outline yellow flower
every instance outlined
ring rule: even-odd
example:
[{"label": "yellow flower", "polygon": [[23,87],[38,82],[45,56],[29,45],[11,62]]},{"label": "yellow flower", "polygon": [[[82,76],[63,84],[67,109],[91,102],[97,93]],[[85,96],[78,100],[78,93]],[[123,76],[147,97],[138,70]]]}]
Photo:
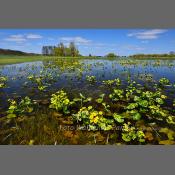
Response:
[{"label": "yellow flower", "polygon": [[30,140],[29,143],[29,145],[33,145],[34,144],[34,140]]},{"label": "yellow flower", "polygon": [[168,97],[164,95],[161,95],[161,96],[162,99],[166,99]]},{"label": "yellow flower", "polygon": [[103,115],[103,112],[101,111],[99,111],[99,115]]},{"label": "yellow flower", "polygon": [[91,113],[89,118],[90,118],[91,121],[94,117],[94,115],[95,114]]},{"label": "yellow flower", "polygon": [[128,132],[129,130],[129,128],[127,124],[125,123],[124,122],[123,129],[124,131]]},{"label": "yellow flower", "polygon": [[83,107],[79,110],[82,111],[86,109],[86,107]]},{"label": "yellow flower", "polygon": [[100,117],[95,117],[94,120],[95,125],[98,121],[100,119],[98,118]]},{"label": "yellow flower", "polygon": [[94,111],[94,115],[97,116],[98,114],[98,112],[96,111]]},{"label": "yellow flower", "polygon": [[90,118],[92,118],[98,115],[98,112],[96,111],[94,111],[90,113]]},{"label": "yellow flower", "polygon": [[92,106],[90,106],[89,105],[88,110],[91,110],[92,108]]},{"label": "yellow flower", "polygon": [[98,122],[99,118],[99,117],[94,117],[90,119],[91,124],[92,123],[96,123],[95,124]]},{"label": "yellow flower", "polygon": [[64,105],[65,103],[66,105],[69,103],[69,99],[65,99],[64,101]]}]

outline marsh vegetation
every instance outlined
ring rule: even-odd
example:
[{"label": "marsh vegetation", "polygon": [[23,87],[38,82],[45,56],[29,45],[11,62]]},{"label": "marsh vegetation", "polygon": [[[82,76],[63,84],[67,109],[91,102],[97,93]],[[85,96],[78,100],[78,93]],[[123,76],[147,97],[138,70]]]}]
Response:
[{"label": "marsh vegetation", "polygon": [[0,66],[0,144],[53,144],[114,144],[118,145],[123,144],[175,144],[175,66],[175,60],[140,60],[129,58],[104,59],[82,58],[59,58],[53,57],[42,57],[38,61],[22,63],[11,64],[7,62]]}]

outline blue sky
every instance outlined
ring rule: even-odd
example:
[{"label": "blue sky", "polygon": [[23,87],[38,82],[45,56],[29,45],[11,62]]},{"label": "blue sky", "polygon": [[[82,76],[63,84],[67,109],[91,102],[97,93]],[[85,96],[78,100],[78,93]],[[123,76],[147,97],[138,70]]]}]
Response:
[{"label": "blue sky", "polygon": [[110,52],[116,53],[118,55],[128,55],[140,53],[146,53],[144,54],[153,53],[168,53],[171,51],[175,51],[175,29],[109,29],[56,29],[0,29],[0,48],[18,50],[24,51],[26,52],[41,53],[41,49],[43,45],[56,45],[60,42],[64,42],[66,46],[72,41],[74,41],[80,51],[81,55],[86,55],[90,54],[95,55],[105,55]]}]

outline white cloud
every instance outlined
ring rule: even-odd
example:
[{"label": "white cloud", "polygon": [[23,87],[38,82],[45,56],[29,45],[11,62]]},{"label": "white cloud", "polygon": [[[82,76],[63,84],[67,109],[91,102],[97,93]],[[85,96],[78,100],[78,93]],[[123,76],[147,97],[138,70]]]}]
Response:
[{"label": "white cloud", "polygon": [[77,46],[83,46],[83,48],[99,48],[97,49],[104,48],[112,48],[110,47],[114,48],[119,46],[118,44],[112,43],[107,43],[95,42],[89,39],[81,37],[82,36],[78,36],[74,37],[62,37],[61,36],[60,41],[64,43],[65,46],[68,46],[70,42],[74,42]]},{"label": "white cloud", "polygon": [[31,34],[17,34],[15,35],[11,35],[4,39],[4,41],[7,41],[20,43],[24,42],[28,40],[36,39],[40,39],[43,37],[41,35]]},{"label": "white cloud", "polygon": [[144,44],[150,43],[149,42],[148,40],[144,40],[142,41],[140,42]]},{"label": "white cloud", "polygon": [[63,42],[67,43],[74,42],[78,45],[86,45],[92,42],[90,41],[92,40],[89,40],[85,38],[78,36],[76,37],[62,37],[59,39]]},{"label": "white cloud", "polygon": [[43,37],[41,35],[35,34],[27,34],[26,37],[28,39],[41,39]]},{"label": "white cloud", "polygon": [[115,47],[113,48],[120,46],[118,44],[108,43],[93,43],[94,46],[101,47],[108,47],[106,48],[111,47]]},{"label": "white cloud", "polygon": [[8,41],[19,42],[23,42],[26,41],[26,37],[25,39],[24,36],[19,34],[20,35],[11,35],[3,40]]},{"label": "white cloud", "polygon": [[130,37],[136,37],[137,39],[146,40],[156,39],[162,34],[166,32],[168,30],[162,29],[153,29],[149,30],[146,30],[138,32],[129,33],[127,36]]}]

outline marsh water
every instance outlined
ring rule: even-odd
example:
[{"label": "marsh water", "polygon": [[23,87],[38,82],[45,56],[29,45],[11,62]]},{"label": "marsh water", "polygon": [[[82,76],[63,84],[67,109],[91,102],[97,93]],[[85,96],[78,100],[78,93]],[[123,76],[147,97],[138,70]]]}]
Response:
[{"label": "marsh water", "polygon": [[[122,81],[121,89],[127,87],[128,77],[139,84],[145,87],[146,89],[151,90],[154,86],[162,78],[167,78],[172,86],[163,87],[164,94],[168,97],[163,105],[167,109],[170,111],[171,115],[174,115],[174,110],[173,101],[175,98],[175,60],[135,60],[128,58],[106,59],[52,59],[45,61],[39,61],[16,64],[4,65],[0,65],[0,77],[7,77],[6,87],[0,89],[0,116],[5,117],[9,106],[8,99],[14,99],[18,101],[26,96],[30,97],[34,101],[39,101],[40,105],[40,113],[47,113],[49,111],[45,109],[49,107],[51,95],[55,93],[60,90],[64,90],[68,95],[70,99],[76,98],[81,93],[87,97],[91,97],[94,99],[98,98],[101,93],[109,95],[110,91],[109,87],[104,85],[103,81],[108,80],[112,80],[118,78]],[[43,90],[39,89],[36,81],[38,78],[42,79],[42,85],[45,86]],[[87,76],[94,76],[96,80],[95,82],[91,82],[87,81]],[[163,123],[164,127],[168,127],[167,123]],[[31,81],[31,76],[33,77],[33,81]]]},{"label": "marsh water", "polygon": [[[0,103],[1,109],[7,107],[7,102],[6,104],[8,98],[14,98],[28,96],[32,98],[38,100],[42,99],[47,98],[53,93],[61,89],[63,89],[73,96],[75,96],[81,92],[88,96],[97,97],[101,93],[106,93],[107,89],[103,87],[102,80],[109,80],[117,78],[121,79],[124,86],[127,80],[128,75],[134,80],[142,84],[146,84],[151,88],[154,82],[157,82],[160,78],[164,77],[170,80],[171,84],[175,82],[175,60],[162,60],[158,61],[150,60],[133,60],[125,58],[125,59],[114,60],[100,59],[67,60],[51,61],[40,61],[8,65],[0,65],[0,75],[8,77],[7,88],[1,89],[0,96]],[[26,78],[31,75],[40,76],[41,74],[46,76],[46,78],[49,73],[52,77],[53,81],[49,81],[49,85],[43,92],[38,90],[37,87]],[[97,83],[89,84],[86,80],[86,75],[95,76],[97,80]],[[174,89],[168,88],[167,87],[166,91],[169,96],[169,101],[175,97]],[[147,77],[151,77],[151,79],[147,80]]]}]

